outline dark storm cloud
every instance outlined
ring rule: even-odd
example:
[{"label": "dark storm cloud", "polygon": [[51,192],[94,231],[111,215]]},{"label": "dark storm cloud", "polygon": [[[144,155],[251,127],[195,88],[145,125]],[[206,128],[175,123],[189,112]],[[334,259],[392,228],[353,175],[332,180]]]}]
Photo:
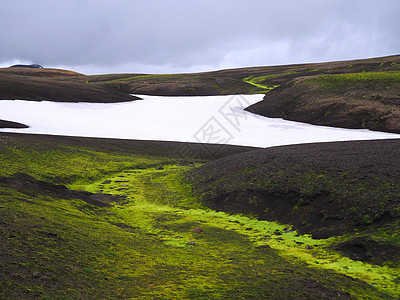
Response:
[{"label": "dark storm cloud", "polygon": [[18,61],[34,62],[49,66],[65,66],[83,71],[116,72],[169,72],[256,65],[265,65],[358,58],[396,54],[400,46],[397,14],[400,8],[400,2],[396,0],[341,0],[331,1],[309,0],[263,1],[259,0],[245,1],[217,1],[161,0],[157,1],[93,0],[66,1],[42,0],[2,0],[0,4],[0,64]]}]

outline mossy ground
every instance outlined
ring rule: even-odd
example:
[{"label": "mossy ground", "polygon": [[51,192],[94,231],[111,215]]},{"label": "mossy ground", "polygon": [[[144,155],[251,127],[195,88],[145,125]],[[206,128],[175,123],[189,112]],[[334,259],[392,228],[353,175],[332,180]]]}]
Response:
[{"label": "mossy ground", "polygon": [[374,89],[391,87],[391,86],[400,84],[400,71],[387,71],[385,72],[380,71],[376,72],[367,72],[351,73],[343,74],[327,75],[319,76],[315,78],[305,80],[302,84],[307,84],[318,83],[322,91],[335,92],[342,92],[350,88],[369,89],[374,88]]},{"label": "mossy ground", "polygon": [[[198,166],[183,166],[176,157],[138,154],[126,149],[113,150],[90,147],[49,144],[16,144],[10,141],[0,149],[1,175],[6,176],[16,172],[24,172],[42,180],[67,184],[69,188],[126,196],[125,201],[116,203],[110,208],[98,208],[80,200],[70,200],[44,195],[40,190],[23,192],[17,188],[0,187],[0,204],[1,298],[14,299],[40,298],[45,299],[230,299],[357,298],[388,299],[399,295],[395,277],[399,275],[396,269],[369,265],[341,257],[338,253],[325,248],[334,240],[314,240],[309,236],[302,236],[290,231],[290,225],[283,225],[272,222],[262,222],[240,215],[230,215],[203,207],[192,193],[191,186],[182,181],[183,173]],[[192,233],[195,227],[203,227],[203,233]],[[188,245],[188,241],[194,241],[196,245]],[[306,245],[314,247],[307,250]]]}]

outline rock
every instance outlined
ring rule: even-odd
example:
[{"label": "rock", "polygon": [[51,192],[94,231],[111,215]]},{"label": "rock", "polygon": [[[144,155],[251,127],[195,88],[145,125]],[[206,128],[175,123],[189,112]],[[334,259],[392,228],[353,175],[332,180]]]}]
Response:
[{"label": "rock", "polygon": [[285,240],[283,238],[279,237],[275,239],[279,241]]},{"label": "rock", "polygon": [[306,244],[305,249],[309,250],[314,248],[314,247],[310,245],[307,245]]},{"label": "rock", "polygon": [[42,273],[38,271],[34,271],[36,272],[33,272],[33,276],[34,278],[38,278],[42,276]]},{"label": "rock", "polygon": [[165,169],[161,166],[157,167],[156,166],[155,170],[163,170]]},{"label": "rock", "polygon": [[254,228],[245,228],[246,231],[249,231],[253,229]]},{"label": "rock", "polygon": [[111,180],[107,180],[103,182],[101,183],[103,184],[110,184],[113,182]]},{"label": "rock", "polygon": [[194,233],[199,233],[203,232],[203,228],[199,227],[197,227],[191,231]]},{"label": "rock", "polygon": [[261,245],[255,248],[259,249],[268,249],[272,248],[268,245]]},{"label": "rock", "polygon": [[186,244],[191,245],[196,245],[196,242],[194,241],[190,241]]},{"label": "rock", "polygon": [[121,184],[118,186],[124,187],[128,187],[128,184]]}]

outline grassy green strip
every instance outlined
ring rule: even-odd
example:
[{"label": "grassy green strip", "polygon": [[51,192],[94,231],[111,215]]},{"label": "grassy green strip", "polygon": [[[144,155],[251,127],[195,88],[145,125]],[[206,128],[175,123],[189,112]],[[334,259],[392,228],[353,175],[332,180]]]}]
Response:
[{"label": "grassy green strip", "polygon": [[102,82],[110,82],[127,81],[139,80],[154,79],[166,77],[173,76],[179,76],[179,74],[150,74],[148,75],[143,75],[128,77],[116,79],[111,80]]},{"label": "grassy green strip", "polygon": [[241,80],[256,87],[262,89],[256,92],[259,93],[266,93],[275,88],[279,86],[280,85],[267,86],[263,84],[260,84],[263,82],[268,78],[271,76],[260,76],[254,77],[252,74],[251,76],[244,78]]}]

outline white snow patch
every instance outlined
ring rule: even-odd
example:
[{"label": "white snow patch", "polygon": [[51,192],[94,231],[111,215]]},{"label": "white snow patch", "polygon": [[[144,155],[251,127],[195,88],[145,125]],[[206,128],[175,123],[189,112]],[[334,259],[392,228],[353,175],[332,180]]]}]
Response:
[{"label": "white snow patch", "polygon": [[263,95],[248,95],[193,97],[165,97],[140,95],[144,100],[131,102],[107,104],[97,103],[62,103],[45,101],[39,102],[16,100],[0,100],[0,119],[18,122],[31,126],[26,129],[0,129],[4,132],[14,132],[57,135],[111,138],[192,142],[230,144],[263,147],[302,143],[359,140],[399,138],[400,135],[364,130],[345,129],[311,125],[274,118],[268,118],[246,112],[244,108],[262,100]]}]

